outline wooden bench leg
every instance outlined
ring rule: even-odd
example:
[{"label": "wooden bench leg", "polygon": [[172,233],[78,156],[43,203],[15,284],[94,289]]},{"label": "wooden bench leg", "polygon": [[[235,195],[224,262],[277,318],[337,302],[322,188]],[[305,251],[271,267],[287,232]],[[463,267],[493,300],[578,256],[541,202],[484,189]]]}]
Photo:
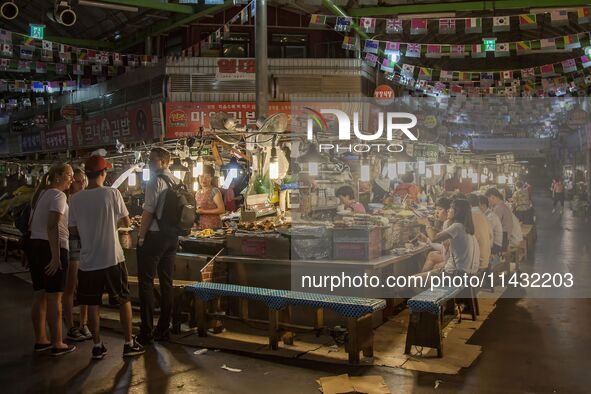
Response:
[{"label": "wooden bench leg", "polygon": [[350,364],[358,364],[360,360],[359,357],[359,352],[360,352],[358,331],[357,318],[348,318],[348,343],[347,341],[348,346],[347,350]]},{"label": "wooden bench leg", "polygon": [[206,310],[207,301],[199,300],[201,299],[196,298],[194,307],[195,309],[195,315],[197,323],[198,331],[198,335],[201,337],[207,337],[207,330],[208,326]]},{"label": "wooden bench leg", "polygon": [[[218,334],[222,332],[223,332],[223,325],[221,320],[215,320],[213,319],[208,321],[208,328],[212,329],[213,333]],[[213,313],[221,312],[221,298],[216,298],[211,301],[210,302],[210,310],[215,312]]]},{"label": "wooden bench leg", "polygon": [[278,343],[280,339],[279,324],[279,319],[280,311],[271,309],[269,309],[269,345],[272,350],[278,350]]},{"label": "wooden bench leg", "polygon": [[[286,345],[293,345],[294,341],[294,333],[291,331],[286,331],[281,333],[281,338],[282,342]],[[280,321],[288,323],[291,323],[292,319],[292,307],[290,304],[286,309],[282,310],[280,316],[281,316],[281,320]]]},{"label": "wooden bench leg", "polygon": [[315,316],[314,327],[316,331],[316,334],[317,338],[320,334],[320,330],[324,327],[324,316],[323,309],[319,308],[315,310]]},{"label": "wooden bench leg", "polygon": [[357,321],[358,333],[358,342],[364,356],[365,357],[373,357],[373,323],[372,314],[368,314],[361,317]]},{"label": "wooden bench leg", "polygon": [[404,354],[410,354],[411,348],[413,345],[418,346],[429,347],[437,349],[437,357],[443,357],[442,344],[442,327],[441,314],[435,314],[427,312],[411,312],[409,319],[409,323]]},{"label": "wooden bench leg", "polygon": [[248,314],[249,316],[248,309],[248,300],[246,299],[240,298],[239,301],[239,314],[241,318],[241,319],[246,320],[248,319]]}]

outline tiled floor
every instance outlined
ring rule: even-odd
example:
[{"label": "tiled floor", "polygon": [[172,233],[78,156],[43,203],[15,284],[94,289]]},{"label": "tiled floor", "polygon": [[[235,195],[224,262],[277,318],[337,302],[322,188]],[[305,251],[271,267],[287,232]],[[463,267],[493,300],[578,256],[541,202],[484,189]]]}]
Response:
[{"label": "tiled floor", "polygon": [[[32,293],[28,284],[10,275],[0,275],[0,386],[3,392],[124,392],[273,393],[317,393],[316,378],[344,373],[383,375],[393,393],[412,393],[433,392],[435,380],[441,380],[437,392],[490,393],[589,393],[589,376],[591,340],[591,301],[587,299],[523,299],[523,293],[513,293],[517,298],[501,300],[490,318],[470,341],[484,347],[483,354],[471,367],[454,376],[417,373],[402,370],[373,367],[352,368],[287,360],[273,360],[247,357],[230,353],[210,351],[203,355],[193,355],[194,350],[177,345],[155,346],[143,357],[127,362],[121,358],[122,338],[113,332],[103,332],[109,353],[101,362],[90,362],[90,343],[83,343],[76,352],[56,360],[44,355],[33,355],[30,351],[33,341],[29,320],[29,306]],[[549,198],[542,197],[536,201],[538,220],[538,240],[531,264],[525,266],[523,270],[542,269],[548,272],[571,272],[582,282],[591,277],[591,223],[572,217],[568,210],[564,215],[552,214]],[[243,369],[239,374],[220,369],[225,364],[229,367]]]}]

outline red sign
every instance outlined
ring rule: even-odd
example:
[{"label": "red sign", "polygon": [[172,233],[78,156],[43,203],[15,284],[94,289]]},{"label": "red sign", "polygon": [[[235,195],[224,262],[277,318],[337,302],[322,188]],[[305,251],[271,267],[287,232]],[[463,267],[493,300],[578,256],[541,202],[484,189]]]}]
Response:
[{"label": "red sign", "polygon": [[378,86],[377,86],[374,92],[374,98],[378,99],[379,100],[391,100],[395,98],[395,93],[392,87],[388,85],[383,84]]},{"label": "red sign", "polygon": [[[236,118],[241,126],[252,126],[256,124],[256,114],[255,103],[251,102],[228,102],[206,103],[182,102],[166,103],[166,138],[178,138],[194,136],[199,132],[200,127],[209,128],[210,126],[209,120],[211,115],[220,112],[225,112]],[[280,112],[289,114],[291,110],[291,104],[288,102],[273,102],[269,104],[268,115]]]},{"label": "red sign", "polygon": [[255,79],[256,73],[256,66],[255,59],[245,58],[219,58],[217,61],[216,80],[251,80]]},{"label": "red sign", "polygon": [[45,150],[64,150],[68,148],[67,129],[64,127],[45,132]]},{"label": "red sign", "polygon": [[71,120],[75,118],[78,115],[78,111],[76,106],[72,105],[63,105],[60,110],[60,114],[64,119]]},{"label": "red sign", "polygon": [[150,141],[154,138],[151,112],[149,102],[141,105],[125,110],[101,114],[79,123],[72,124],[72,138],[74,146],[99,146],[113,144],[118,140],[122,142],[137,141],[145,140]]}]

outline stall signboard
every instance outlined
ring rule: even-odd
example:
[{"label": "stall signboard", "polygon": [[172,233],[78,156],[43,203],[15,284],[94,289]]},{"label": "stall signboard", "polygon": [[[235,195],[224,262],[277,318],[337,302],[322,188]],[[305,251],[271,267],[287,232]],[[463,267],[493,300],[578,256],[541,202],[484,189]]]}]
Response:
[{"label": "stall signboard", "polygon": [[512,153],[502,153],[500,154],[496,154],[496,160],[497,164],[504,164],[513,163],[515,160],[514,154]]},{"label": "stall signboard", "polygon": [[222,81],[225,80],[255,80],[256,72],[256,63],[254,58],[217,58],[216,75],[216,80]]},{"label": "stall signboard", "polygon": [[21,152],[26,153],[37,152],[43,150],[42,139],[41,131],[32,131],[21,134]]},{"label": "stall signboard", "polygon": [[[256,123],[256,106],[254,102],[213,102],[209,103],[189,102],[175,102],[166,104],[166,119],[165,123],[166,127],[166,138],[181,138],[197,135],[201,127],[210,128],[210,116],[215,113],[224,112],[232,116],[238,121],[241,126],[254,126]],[[291,104],[288,102],[273,102],[269,103],[268,116],[282,111],[288,115],[291,110]]]},{"label": "stall signboard", "polygon": [[149,103],[145,103],[122,111],[115,111],[98,115],[81,122],[72,124],[72,139],[73,145],[77,147],[88,146],[101,146],[107,144],[113,144],[118,140],[122,142],[141,141],[151,141],[154,137],[151,112]]},{"label": "stall signboard", "polygon": [[439,146],[436,144],[426,144],[419,143],[415,144],[407,144],[406,148],[408,154],[414,157],[419,160],[423,160],[428,163],[432,164],[438,162],[439,154]]},{"label": "stall signboard", "polygon": [[67,131],[66,127],[62,127],[45,132],[45,146],[46,150],[64,150],[68,148],[68,142]]},{"label": "stall signboard", "polygon": [[71,120],[78,116],[78,110],[76,106],[74,105],[63,105],[60,110],[60,114],[64,119]]},{"label": "stall signboard", "polygon": [[471,163],[471,156],[467,155],[455,154],[450,154],[449,157],[449,162],[450,164],[461,165],[467,165]]}]

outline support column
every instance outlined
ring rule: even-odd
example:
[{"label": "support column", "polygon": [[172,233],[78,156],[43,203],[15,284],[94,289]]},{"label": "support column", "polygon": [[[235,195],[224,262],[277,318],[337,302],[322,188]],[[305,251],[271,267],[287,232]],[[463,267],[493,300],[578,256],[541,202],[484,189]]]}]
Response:
[{"label": "support column", "polygon": [[151,55],[152,53],[152,38],[149,36],[145,38],[145,54],[147,55]]},{"label": "support column", "polygon": [[255,31],[256,81],[256,115],[257,121],[266,118],[268,107],[269,78],[268,73],[267,42],[267,0],[256,0]]}]

